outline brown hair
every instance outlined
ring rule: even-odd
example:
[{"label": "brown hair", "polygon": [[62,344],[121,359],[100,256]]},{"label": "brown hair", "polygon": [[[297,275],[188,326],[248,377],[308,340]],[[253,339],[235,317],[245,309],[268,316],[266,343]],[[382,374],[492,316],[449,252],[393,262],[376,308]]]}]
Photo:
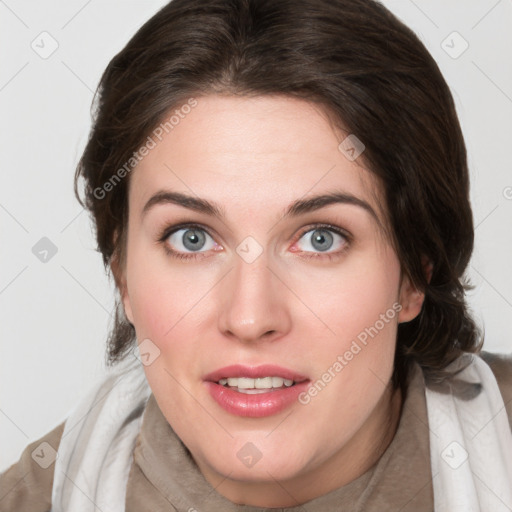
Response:
[{"label": "brown hair", "polygon": [[[174,107],[185,104],[190,97],[216,93],[246,95],[285,94],[321,104],[365,144],[364,162],[381,181],[395,248],[404,273],[426,295],[419,317],[398,327],[393,385],[404,388],[410,363],[415,359],[430,377],[443,379],[445,367],[465,352],[479,352],[483,342],[478,345],[479,332],[468,311],[464,292],[470,286],[462,279],[473,249],[474,238],[465,145],[450,91],[431,55],[413,32],[375,0],[172,0],[140,28],[126,46],[112,59],[103,74],[96,93],[93,126],[75,175],[75,192],[80,202],[91,212],[95,224],[98,247],[107,270],[112,269],[114,278],[123,265],[127,222],[129,171],[106,190],[105,186]],[[135,328],[127,322],[118,299],[115,320],[108,342],[108,365],[122,359],[135,344]],[[421,260],[426,257],[432,264],[431,281],[427,281]],[[83,202],[78,193],[78,178],[84,179],[85,197]]]}]

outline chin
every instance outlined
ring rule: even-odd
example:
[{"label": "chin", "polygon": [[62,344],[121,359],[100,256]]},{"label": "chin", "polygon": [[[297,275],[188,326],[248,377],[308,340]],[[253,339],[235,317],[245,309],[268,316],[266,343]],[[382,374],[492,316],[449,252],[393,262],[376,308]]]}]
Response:
[{"label": "chin", "polygon": [[273,446],[269,448],[258,448],[251,441],[243,441],[238,448],[223,454],[215,454],[208,462],[216,472],[230,479],[249,482],[271,482],[292,479],[298,476],[304,469],[305,464],[303,447],[300,454],[293,449],[291,453],[287,450]]}]

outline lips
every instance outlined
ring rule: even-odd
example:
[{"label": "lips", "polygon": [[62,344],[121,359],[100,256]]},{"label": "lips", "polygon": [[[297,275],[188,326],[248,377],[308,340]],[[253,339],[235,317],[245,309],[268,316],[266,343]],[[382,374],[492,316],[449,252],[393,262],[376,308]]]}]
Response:
[{"label": "lips", "polygon": [[[255,367],[246,366],[237,364],[225,367],[214,371],[204,377],[204,385],[211,398],[225,411],[236,416],[258,418],[275,415],[297,403],[298,397],[310,384],[310,379],[292,370],[275,365],[268,364]],[[293,381],[293,385],[266,389],[233,389],[225,386],[225,380],[237,378],[246,379],[264,379],[268,377],[277,377],[284,380]],[[221,379],[224,384],[220,383]]]}]

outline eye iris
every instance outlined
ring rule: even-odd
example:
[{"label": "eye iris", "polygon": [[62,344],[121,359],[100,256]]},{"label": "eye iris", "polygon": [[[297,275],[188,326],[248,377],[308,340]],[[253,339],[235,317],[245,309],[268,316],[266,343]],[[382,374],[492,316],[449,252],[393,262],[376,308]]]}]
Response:
[{"label": "eye iris", "polygon": [[[316,250],[323,251],[329,249],[332,244],[333,238],[329,231],[325,230],[318,229],[313,232],[312,238],[313,244]],[[316,245],[319,244],[320,246]]]},{"label": "eye iris", "polygon": [[205,241],[205,236],[202,232],[198,230],[188,229],[184,234],[182,238],[184,246],[189,250],[197,250],[203,246]]}]

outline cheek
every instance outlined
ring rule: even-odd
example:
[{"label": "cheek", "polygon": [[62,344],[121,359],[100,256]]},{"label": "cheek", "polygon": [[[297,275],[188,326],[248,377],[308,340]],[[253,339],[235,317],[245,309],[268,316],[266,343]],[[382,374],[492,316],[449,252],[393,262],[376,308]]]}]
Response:
[{"label": "cheek", "polygon": [[398,296],[400,269],[397,260],[390,256],[379,261],[373,257],[371,261],[362,258],[345,272],[341,272],[329,281],[329,285],[316,292],[314,299],[318,305],[317,316],[331,329],[319,339],[311,356],[316,391],[310,389],[310,396],[303,396],[303,403],[308,403],[317,419],[319,428],[327,423],[333,425],[331,433],[334,439],[339,435],[336,429],[341,425],[345,425],[347,434],[355,432],[377,404],[393,371],[393,367],[399,309]]},{"label": "cheek", "polygon": [[[346,413],[356,421],[366,416],[375,404],[392,374],[396,341],[396,334],[399,309],[398,296],[400,276],[400,264],[392,252],[375,251],[366,257],[355,258],[339,272],[330,274],[325,286],[309,286],[309,293],[304,287],[303,292],[317,307],[315,313],[328,328],[320,338],[311,357],[313,373],[318,381],[319,396],[314,406],[319,417],[337,417]],[[345,405],[343,414],[336,409],[341,400]],[[308,283],[318,282],[318,276],[309,275]]]},{"label": "cheek", "polygon": [[187,283],[184,274],[176,271],[172,272],[163,257],[153,248],[144,248],[143,244],[133,244],[129,248],[126,272],[128,293],[138,340],[148,338],[161,341],[183,314],[183,305],[186,301],[187,289]]},{"label": "cheek", "polygon": [[307,304],[325,326],[330,348],[341,348],[359,335],[374,327],[375,323],[384,336],[393,336],[398,314],[400,266],[396,256],[389,250],[374,250],[350,259],[336,271],[328,272],[324,270],[313,269],[304,274],[297,283],[297,289]]},{"label": "cheek", "polygon": [[198,333],[202,325],[211,325],[211,319],[217,318],[214,300],[204,294],[215,287],[215,275],[206,268],[202,273],[185,264],[179,265],[168,260],[165,254],[134,247],[127,265],[128,289],[138,343],[148,339],[157,347],[161,356],[145,370],[154,377],[162,372],[164,367],[177,374],[194,365],[201,348],[197,342]]},{"label": "cheek", "polygon": [[134,280],[132,284],[134,292],[129,295],[135,324],[139,340],[143,337],[152,339],[156,343],[160,343],[171,337],[175,329],[179,327],[180,321],[185,315],[187,311],[187,290],[175,279],[171,281],[163,279],[157,275],[153,275],[147,271],[140,281]]}]

